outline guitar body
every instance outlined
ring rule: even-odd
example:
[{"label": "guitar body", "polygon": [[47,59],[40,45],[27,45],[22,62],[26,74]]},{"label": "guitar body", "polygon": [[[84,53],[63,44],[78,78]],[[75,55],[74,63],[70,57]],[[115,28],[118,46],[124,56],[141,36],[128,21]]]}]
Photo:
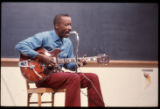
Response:
[{"label": "guitar body", "polygon": [[[19,64],[22,75],[24,76],[27,81],[32,82],[37,82],[41,80],[43,80],[49,75],[52,73],[56,72],[60,72],[62,71],[59,67],[59,65],[72,62],[76,62],[77,61],[73,58],[69,58],[59,59],[58,56],[61,51],[61,50],[57,48],[51,51],[49,51],[43,48],[39,48],[34,51],[36,51],[41,54],[48,55],[46,56],[52,57],[53,62],[54,60],[55,65],[52,67],[46,65],[42,62],[41,62],[39,58],[35,58],[35,59],[29,57],[23,54],[20,55],[20,59]],[[90,57],[86,58],[86,60],[91,61],[95,61],[100,64],[108,64],[109,62],[109,56],[105,54],[101,55],[100,55],[96,57]]]},{"label": "guitar body", "polygon": [[[22,54],[20,56],[20,62],[26,62],[24,63],[28,65],[22,66],[20,68],[22,74],[25,78],[26,79],[28,80],[26,81],[34,82],[38,82],[39,80],[43,80],[49,73],[50,71],[54,71],[53,67],[52,69],[51,67],[50,69],[41,62],[40,62],[39,58],[37,58],[33,59],[29,57]],[[50,57],[54,57],[56,58],[61,51],[60,49],[56,49],[51,51],[47,51],[47,50],[43,48],[40,48],[36,50],[38,53],[50,56]],[[26,66],[30,66],[31,67],[26,67]]]}]

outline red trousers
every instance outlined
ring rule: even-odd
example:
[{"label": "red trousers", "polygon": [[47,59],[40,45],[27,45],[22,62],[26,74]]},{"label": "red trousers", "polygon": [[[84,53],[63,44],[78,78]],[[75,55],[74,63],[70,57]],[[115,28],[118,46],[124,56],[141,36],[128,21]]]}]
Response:
[{"label": "red trousers", "polygon": [[[37,83],[36,86],[39,87],[49,87],[55,89],[60,89],[64,88],[66,89],[65,102],[65,106],[70,107],[79,107],[81,106],[80,99],[80,88],[87,88],[88,99],[88,105],[89,107],[93,107],[97,106],[99,107],[103,107],[105,106],[103,100],[101,91],[100,86],[99,80],[97,75],[93,73],[80,73],[62,72],[57,72],[59,73],[54,73],[49,76],[46,80],[41,83]],[[89,79],[89,80],[85,77],[87,76]],[[98,95],[97,93],[98,91]]]}]

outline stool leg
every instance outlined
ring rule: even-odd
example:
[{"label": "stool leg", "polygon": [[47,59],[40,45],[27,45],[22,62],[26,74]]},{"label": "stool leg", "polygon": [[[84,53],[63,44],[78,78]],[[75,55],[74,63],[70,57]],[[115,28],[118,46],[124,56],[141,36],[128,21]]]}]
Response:
[{"label": "stool leg", "polygon": [[38,93],[38,106],[41,106],[41,93]]},{"label": "stool leg", "polygon": [[52,93],[52,99],[51,97],[52,101],[51,105],[53,108],[54,104],[54,94],[56,93]]},{"label": "stool leg", "polygon": [[30,101],[31,93],[27,93],[27,104],[28,108],[30,105]]}]

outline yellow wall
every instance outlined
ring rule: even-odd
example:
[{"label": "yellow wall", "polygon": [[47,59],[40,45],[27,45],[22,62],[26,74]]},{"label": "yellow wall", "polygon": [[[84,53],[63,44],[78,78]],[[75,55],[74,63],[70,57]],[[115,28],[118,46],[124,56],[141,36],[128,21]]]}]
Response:
[{"label": "yellow wall", "polygon": [[[95,73],[99,76],[102,92],[106,106],[119,106],[150,106],[158,106],[158,68],[156,67],[142,68],[144,67],[90,67],[84,67],[79,69],[80,72],[91,72]],[[25,80],[21,74],[20,71],[19,67],[1,67],[1,106],[26,106],[26,87]],[[57,93],[55,97],[55,106],[64,106],[65,94],[63,93]],[[87,106],[87,97],[81,93],[81,101],[82,106]],[[46,94],[42,96],[42,100],[50,99],[50,94]],[[146,73],[151,77],[151,81],[150,82],[144,77],[144,73]],[[37,99],[37,95],[36,94],[32,96],[31,100],[35,100]],[[82,91],[86,93],[86,89],[82,89]],[[148,71],[143,71],[144,69]],[[43,106],[47,106],[49,105],[45,105]],[[149,70],[154,70],[152,71]]]}]

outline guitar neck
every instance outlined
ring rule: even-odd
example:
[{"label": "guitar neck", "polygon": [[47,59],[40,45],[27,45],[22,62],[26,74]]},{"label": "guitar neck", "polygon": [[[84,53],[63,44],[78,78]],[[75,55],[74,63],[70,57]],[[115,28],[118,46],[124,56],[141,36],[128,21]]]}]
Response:
[{"label": "guitar neck", "polygon": [[[58,64],[63,64],[72,62],[76,62],[76,59],[74,58],[58,58]],[[97,60],[97,56],[93,56],[95,57],[85,57],[85,60],[88,62],[92,61],[96,61]],[[77,58],[80,59],[84,59],[82,58]]]}]

